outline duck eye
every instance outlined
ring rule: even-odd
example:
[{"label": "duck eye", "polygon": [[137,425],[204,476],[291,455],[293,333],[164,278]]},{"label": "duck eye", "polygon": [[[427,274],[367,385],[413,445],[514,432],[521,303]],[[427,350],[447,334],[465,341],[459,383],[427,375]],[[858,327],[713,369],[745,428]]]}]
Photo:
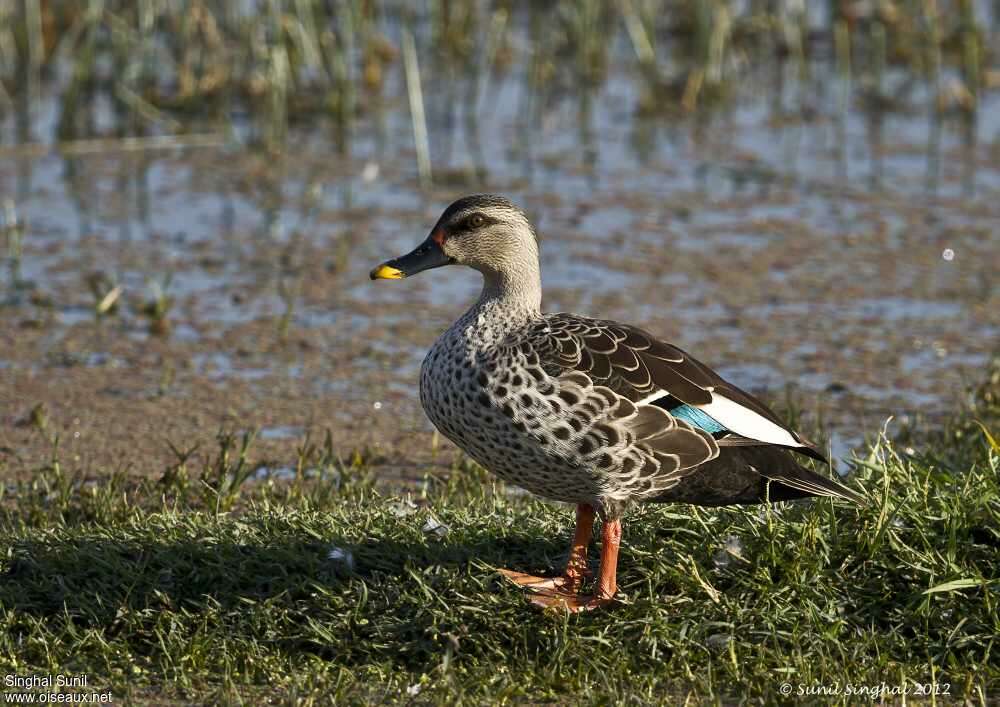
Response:
[{"label": "duck eye", "polygon": [[471,228],[478,228],[483,226],[485,222],[485,217],[481,214],[474,214],[469,218],[468,223]]}]

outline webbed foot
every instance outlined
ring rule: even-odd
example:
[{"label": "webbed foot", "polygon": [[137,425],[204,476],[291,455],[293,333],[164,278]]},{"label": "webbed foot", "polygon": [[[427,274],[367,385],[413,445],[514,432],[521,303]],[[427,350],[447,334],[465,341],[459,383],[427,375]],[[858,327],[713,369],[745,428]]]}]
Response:
[{"label": "webbed foot", "polygon": [[556,591],[551,592],[543,592],[533,595],[530,599],[532,604],[543,609],[565,610],[571,613],[580,613],[597,609],[614,603],[614,598],[598,594],[592,595],[569,594]]},{"label": "webbed foot", "polygon": [[543,577],[501,568],[499,572],[515,584],[532,592],[540,592],[573,595],[577,592],[582,581],[582,577],[563,575],[555,577]]}]

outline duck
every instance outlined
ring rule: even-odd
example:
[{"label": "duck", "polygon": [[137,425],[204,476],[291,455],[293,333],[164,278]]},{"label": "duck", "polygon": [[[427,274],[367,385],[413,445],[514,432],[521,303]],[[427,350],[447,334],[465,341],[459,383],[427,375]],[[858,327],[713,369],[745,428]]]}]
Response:
[{"label": "duck", "polygon": [[[576,505],[576,523],[565,568],[559,576],[540,576],[504,568],[499,573],[527,591],[532,603],[542,608],[559,607],[573,613],[606,607],[615,601],[623,519],[629,509],[643,503],[683,503],[706,506],[770,503],[822,496],[865,505],[865,496],[800,464],[802,457],[827,462],[818,448],[784,422],[769,407],[681,349],[634,325],[566,313],[543,313],[539,241],[536,230],[524,212],[505,196],[477,194],[460,198],[446,208],[424,241],[407,254],[382,263],[369,272],[372,280],[407,278],[427,270],[455,265],[473,268],[482,275],[482,291],[471,307],[437,338],[422,362],[419,378],[420,403],[432,424],[471,459],[503,480],[548,500]],[[595,518],[601,521],[601,549],[596,581],[587,564]]]}]

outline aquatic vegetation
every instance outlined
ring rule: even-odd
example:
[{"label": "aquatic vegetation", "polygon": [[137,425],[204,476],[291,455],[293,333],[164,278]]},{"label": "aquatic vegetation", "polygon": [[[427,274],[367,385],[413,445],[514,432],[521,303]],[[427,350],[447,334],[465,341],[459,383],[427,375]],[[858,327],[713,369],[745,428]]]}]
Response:
[{"label": "aquatic vegetation", "polygon": [[[145,0],[135,3],[111,0],[64,3],[29,0],[0,9],[0,109],[25,112],[61,64],[71,68],[59,89],[58,136],[62,142],[91,137],[101,121],[99,102],[107,100],[117,135],[184,134],[207,128],[231,133],[234,108],[248,116],[254,141],[272,150],[282,149],[291,123],[312,116],[330,121],[339,151],[350,153],[354,126],[359,119],[385,121],[387,78],[402,58],[421,176],[430,175],[417,58],[423,54],[434,74],[460,66],[466,104],[477,105],[493,73],[524,70],[539,99],[569,89],[583,98],[606,79],[612,58],[609,30],[626,34],[634,52],[635,71],[645,79],[646,89],[637,96],[637,110],[661,114],[731,106],[758,65],[775,59],[794,68],[790,84],[800,111],[807,111],[825,76],[816,65],[832,61],[841,79],[843,101],[861,101],[871,114],[904,111],[920,92],[933,115],[957,111],[973,121],[983,93],[997,89],[995,29],[982,24],[989,13],[970,0],[939,3],[831,3],[822,9],[802,3],[747,3],[741,6],[721,0],[592,0],[567,4],[514,3],[494,8],[485,3],[430,2],[418,9],[404,3],[336,2],[293,0],[241,3],[212,0],[193,5]],[[510,40],[513,26],[527,24],[532,41],[528,47]],[[910,82],[893,79],[899,70],[910,74]],[[465,108],[465,116],[475,124],[478,112]],[[22,117],[19,130],[31,130]]]},{"label": "aquatic vegetation", "polygon": [[295,314],[295,307],[301,288],[301,280],[299,276],[295,275],[288,277],[280,277],[278,281],[278,289],[279,295],[284,305],[284,309],[277,323],[277,330],[279,339],[285,340],[289,334],[289,330]]},{"label": "aquatic vegetation", "polygon": [[96,271],[89,274],[86,278],[86,283],[93,297],[95,318],[99,321],[104,317],[117,314],[119,307],[119,303],[123,290],[122,286],[114,281],[110,275],[101,271]]},{"label": "aquatic vegetation", "polygon": [[153,278],[149,280],[147,286],[148,294],[147,298],[139,308],[139,312],[149,320],[148,328],[150,333],[159,336],[165,336],[170,333],[171,327],[169,316],[175,300],[169,293],[172,278],[172,274],[168,273],[161,278]]},{"label": "aquatic vegetation", "polygon": [[11,199],[6,199],[3,206],[3,218],[0,222],[1,229],[5,237],[7,261],[11,288],[16,291],[25,285],[21,277],[21,267],[23,255],[24,223],[19,219],[15,202]]}]

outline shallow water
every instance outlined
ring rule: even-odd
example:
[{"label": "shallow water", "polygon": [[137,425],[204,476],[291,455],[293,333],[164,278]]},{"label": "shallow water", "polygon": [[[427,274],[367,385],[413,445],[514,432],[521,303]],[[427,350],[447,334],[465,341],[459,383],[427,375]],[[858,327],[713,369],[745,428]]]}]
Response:
[{"label": "shallow water", "polygon": [[[589,94],[529,89],[527,58],[486,81],[469,123],[450,76],[427,67],[424,89],[436,186],[424,189],[417,176],[402,68],[394,63],[385,85],[390,107],[379,120],[359,119],[346,158],[334,154],[324,122],[293,127],[285,153],[271,156],[240,141],[240,124],[215,147],[67,155],[18,149],[11,117],[1,121],[0,199],[23,227],[23,254],[3,279],[3,415],[16,424],[40,401],[80,466],[148,465],[166,454],[164,439],[208,438],[220,427],[263,425],[263,449],[287,461],[294,438],[304,429],[330,428],[342,449],[366,447],[418,471],[448,455],[430,452],[431,431],[416,402],[419,359],[436,335],[476,297],[476,273],[441,269],[406,282],[368,282],[369,267],[418,244],[448,201],[464,193],[486,190],[507,194],[529,211],[541,234],[546,307],[632,322],[665,336],[742,386],[781,402],[789,396],[841,455],[890,416],[936,420],[955,408],[1000,342],[1000,92],[983,90],[974,122],[952,112],[932,122],[931,95],[917,87],[904,93],[904,109],[874,116],[853,99],[843,111],[831,57],[818,55],[809,70],[830,79],[808,94],[771,61],[747,72],[729,108],[649,115],[637,108],[645,87],[622,29],[615,29],[608,78]],[[55,80],[34,105],[30,142],[53,144],[59,86]],[[119,312],[98,322],[86,277],[99,271],[124,288]],[[171,300],[169,337],[152,335],[142,309],[159,283]],[[20,462],[45,457],[49,442],[22,424],[9,433]],[[998,22],[984,3],[982,20],[995,40]],[[889,73],[890,85],[908,77]]]}]

